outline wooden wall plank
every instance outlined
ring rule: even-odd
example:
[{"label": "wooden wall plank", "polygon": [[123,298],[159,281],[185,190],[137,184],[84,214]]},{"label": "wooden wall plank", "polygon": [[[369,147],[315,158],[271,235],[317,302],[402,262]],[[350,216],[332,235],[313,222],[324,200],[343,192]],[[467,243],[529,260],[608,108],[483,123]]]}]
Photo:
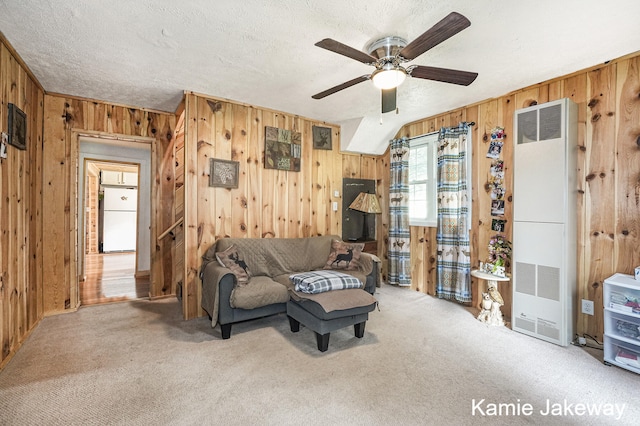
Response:
[{"label": "wooden wall plank", "polygon": [[247,108],[237,105],[233,105],[233,120],[231,132],[231,153],[230,160],[237,161],[243,165],[243,172],[239,172],[238,184],[238,188],[230,190],[232,198],[232,219],[231,228],[235,234],[244,238],[248,235],[247,223],[248,219],[247,200],[249,196],[247,189],[247,182],[246,169],[248,148],[247,127],[250,112]]},{"label": "wooden wall plank", "polygon": [[389,148],[387,148],[386,153],[376,159],[376,189],[382,212],[376,219],[376,238],[378,242],[378,256],[381,261],[381,273],[382,281],[386,283],[388,276],[388,259],[390,215],[389,212],[389,199],[388,195],[390,186],[390,181]]},{"label": "wooden wall plank", "polygon": [[184,263],[182,299],[183,318],[193,318],[199,316],[200,308],[198,295],[201,294],[199,287],[192,272],[198,269],[200,260],[200,250],[198,243],[202,231],[199,225],[198,210],[199,200],[193,195],[198,193],[198,175],[197,170],[199,141],[201,136],[198,131],[199,127],[199,104],[198,99],[195,95],[187,94],[185,98],[185,120],[186,124],[184,150],[185,155],[184,162],[185,173],[184,180],[184,220],[183,224],[184,240]]},{"label": "wooden wall plank", "polygon": [[[261,172],[264,166],[264,127],[262,121],[262,111],[256,108],[249,108],[250,112],[249,116],[250,124],[247,139],[249,156],[246,164],[248,216],[247,223],[249,231],[246,237],[253,238],[261,238],[263,234],[262,213],[263,200],[262,196],[263,192],[262,188],[263,184],[261,177]],[[240,164],[241,171],[244,165]]]},{"label": "wooden wall plank", "polygon": [[616,225],[614,237],[615,245],[615,270],[631,274],[635,266],[640,266],[640,126],[640,106],[638,100],[640,96],[640,57],[635,57],[624,61],[618,65],[617,82],[618,91],[617,96],[618,113],[617,120],[617,134],[615,147],[616,205]]},{"label": "wooden wall plank", "polygon": [[[210,158],[217,158],[213,129],[215,128],[217,116],[213,113],[212,109],[222,108],[222,104],[215,104],[211,105],[204,100],[193,97],[189,97],[195,108],[195,119],[194,124],[197,142],[195,146],[197,161],[196,165],[198,172],[196,173],[198,190],[201,195],[197,200],[197,204],[193,205],[197,212],[197,217],[210,218],[217,216],[216,205],[216,197],[218,188],[208,187]],[[198,248],[198,253],[203,253],[201,247],[211,245],[217,237],[218,221],[211,220],[206,222],[201,221],[197,222],[197,239],[195,243]],[[191,122],[188,115],[185,111],[186,121]],[[188,148],[185,139],[185,150]]]},{"label": "wooden wall plank", "polygon": [[64,197],[60,197],[65,188],[67,176],[65,166],[67,162],[66,153],[67,128],[66,119],[66,102],[64,98],[45,96],[44,106],[45,116],[45,141],[43,151],[46,160],[43,165],[43,216],[47,218],[46,232],[43,228],[43,246],[47,248],[43,253],[43,275],[47,277],[47,284],[44,288],[44,309],[45,313],[63,312],[66,308],[65,292],[64,288],[67,284],[64,260],[64,254],[66,238],[65,231],[67,223],[65,211]]},{"label": "wooden wall plank", "polygon": [[29,331],[38,323],[43,316],[43,276],[42,272],[43,240],[43,225],[42,206],[43,182],[42,178],[43,156],[43,134],[44,94],[39,85],[31,81],[33,93],[32,112],[33,120],[30,125],[33,130],[32,137],[36,140],[31,146],[31,153],[29,154],[31,175],[30,205],[31,211],[29,218],[30,223],[29,227],[29,269],[30,273],[29,278],[30,298],[27,308],[30,313],[28,328]]},{"label": "wooden wall plank", "polygon": [[[312,141],[313,127],[314,123],[312,121],[302,120],[301,124],[302,132],[302,140],[305,142],[303,146],[301,162],[301,172],[299,186],[298,202],[300,206],[300,211],[297,219],[299,222],[299,234],[302,238],[311,236],[311,212],[312,206],[311,199],[312,183],[311,178],[313,167],[314,150]],[[334,141],[335,136],[332,135]]]},{"label": "wooden wall plank", "polygon": [[[211,127],[214,134],[213,144],[215,151],[215,157],[223,159],[231,159],[231,151],[232,129],[235,111],[232,104],[221,103],[222,107],[215,112],[215,120]],[[232,218],[233,214],[232,195],[230,189],[215,188],[215,201],[216,229],[218,237],[231,236],[235,231],[232,227]],[[201,181],[199,185],[205,185],[205,181]],[[200,174],[200,167],[197,172]]]},{"label": "wooden wall plank", "polygon": [[[9,184],[10,178],[9,169],[10,165],[8,161],[6,165],[0,169],[0,209],[0,220],[3,225],[0,237],[0,280],[0,319],[1,323],[0,330],[0,361],[7,360],[12,353],[13,348],[11,346],[12,333],[10,329],[12,325],[11,316],[12,306],[9,299],[10,292],[9,285],[10,276],[7,270],[10,262],[9,249],[11,238],[9,223],[11,219],[10,212]],[[11,55],[4,44],[0,45],[0,91],[3,112],[8,107],[9,99],[9,88],[11,84],[10,73],[10,61]],[[4,114],[0,114],[1,131],[8,129],[8,124]],[[12,160],[11,167],[14,168]]]},{"label": "wooden wall plank", "polygon": [[[588,73],[587,88],[589,98],[586,111],[586,139],[578,153],[580,157],[578,176],[578,210],[581,214],[578,241],[580,241],[578,278],[581,286],[577,297],[595,301],[597,306],[603,306],[602,292],[597,289],[602,286],[603,277],[608,277],[615,272],[614,258],[610,254],[614,252],[615,210],[609,207],[615,204],[615,157],[612,153],[613,146],[606,142],[615,139],[616,114],[614,114],[616,101],[616,66],[601,68]],[[597,308],[594,316],[579,315],[581,329],[596,328],[598,323],[603,326],[603,311]],[[588,240],[588,244],[583,243]]]},{"label": "wooden wall plank", "polygon": [[[10,243],[8,249],[8,263],[5,267],[8,272],[9,281],[4,285],[8,285],[8,293],[9,303],[11,307],[9,321],[11,325],[9,330],[11,335],[10,346],[15,348],[18,344],[20,336],[24,334],[20,330],[22,324],[26,323],[22,316],[24,308],[24,287],[25,281],[23,273],[24,269],[21,253],[23,248],[22,239],[25,235],[23,227],[24,207],[21,203],[24,195],[25,169],[25,158],[24,153],[16,149],[10,149],[8,154],[9,160],[9,180],[8,184],[9,212],[8,230],[15,240]],[[24,99],[20,77],[21,68],[18,61],[11,59],[8,78],[12,82],[8,92],[9,97],[18,108],[25,111]]]},{"label": "wooden wall plank", "polygon": [[[276,237],[275,214],[275,197],[274,190],[277,184],[277,171],[273,169],[265,169],[260,170],[263,191],[261,192],[262,198],[262,238]],[[262,147],[262,159],[264,164],[264,146],[265,126],[277,127],[278,125],[274,118],[273,112],[268,111],[264,111],[262,115],[263,123],[261,127],[261,140],[257,141]]]}]

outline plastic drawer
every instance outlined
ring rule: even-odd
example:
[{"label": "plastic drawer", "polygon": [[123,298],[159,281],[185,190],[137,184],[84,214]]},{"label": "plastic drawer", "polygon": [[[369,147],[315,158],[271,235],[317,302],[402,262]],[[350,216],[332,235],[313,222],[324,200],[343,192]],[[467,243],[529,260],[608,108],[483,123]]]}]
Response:
[{"label": "plastic drawer", "polygon": [[606,336],[604,350],[604,361],[639,374],[640,374],[640,345],[635,345],[626,341],[614,338],[610,336]]},{"label": "plastic drawer", "polygon": [[636,342],[640,346],[640,317],[637,317],[613,311],[606,312],[604,319],[604,329],[606,335],[618,338],[625,338]]}]

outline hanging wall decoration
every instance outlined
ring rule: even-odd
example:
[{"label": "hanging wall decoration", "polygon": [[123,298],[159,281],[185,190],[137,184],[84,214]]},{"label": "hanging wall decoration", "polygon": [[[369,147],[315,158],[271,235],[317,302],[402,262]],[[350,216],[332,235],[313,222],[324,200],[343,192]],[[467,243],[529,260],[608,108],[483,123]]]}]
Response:
[{"label": "hanging wall decoration", "polygon": [[212,158],[210,158],[210,162],[209,187],[238,188],[239,166],[239,162]]},{"label": "hanging wall decoration", "polygon": [[265,156],[264,160],[265,168],[270,169],[293,171],[300,172],[301,146],[301,133],[293,131],[266,126],[265,129]]},{"label": "hanging wall decoration", "polygon": [[14,146],[22,150],[26,150],[26,141],[27,127],[26,114],[15,105],[9,102],[8,107],[9,111],[8,116],[9,144]]},{"label": "hanging wall decoration", "polygon": [[494,160],[490,168],[489,184],[490,186],[490,195],[492,200],[503,200],[505,191],[504,184],[504,162],[501,160]]},{"label": "hanging wall decoration", "polygon": [[491,140],[488,151],[486,157],[488,158],[499,159],[500,155],[502,149],[504,137],[504,129],[501,127],[495,127],[491,133]]},{"label": "hanging wall decoration", "polygon": [[313,145],[314,149],[319,149],[332,150],[332,129],[327,127],[313,126],[312,129],[313,141]]},{"label": "hanging wall decoration", "polygon": [[492,219],[492,222],[491,229],[496,232],[504,232],[505,228],[506,220],[498,219]]}]

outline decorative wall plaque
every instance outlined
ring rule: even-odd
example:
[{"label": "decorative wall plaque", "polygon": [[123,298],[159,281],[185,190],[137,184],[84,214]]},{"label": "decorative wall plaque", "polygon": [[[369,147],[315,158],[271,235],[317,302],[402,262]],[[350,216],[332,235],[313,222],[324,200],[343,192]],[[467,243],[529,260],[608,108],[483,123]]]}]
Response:
[{"label": "decorative wall plaque", "polygon": [[301,147],[301,133],[273,127],[265,126],[265,156],[264,160],[265,168],[300,172]]},{"label": "decorative wall plaque", "polygon": [[238,188],[239,162],[211,158],[210,163],[209,186],[213,187],[234,188]]},{"label": "decorative wall plaque", "polygon": [[313,145],[314,149],[319,149],[332,150],[332,129],[326,127],[314,126],[312,127],[313,141]]}]

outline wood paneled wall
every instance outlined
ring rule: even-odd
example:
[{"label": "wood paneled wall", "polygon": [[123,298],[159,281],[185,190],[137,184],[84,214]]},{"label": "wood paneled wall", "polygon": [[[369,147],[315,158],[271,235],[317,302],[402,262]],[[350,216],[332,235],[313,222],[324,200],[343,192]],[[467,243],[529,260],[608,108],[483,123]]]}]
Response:
[{"label": "wood paneled wall", "polygon": [[[606,64],[513,92],[507,95],[408,124],[401,129],[398,135],[413,136],[437,130],[443,126],[457,125],[461,121],[477,122],[473,129],[473,228],[471,234],[473,264],[486,259],[488,238],[492,235],[488,185],[490,160],[485,158],[492,128],[496,126],[504,127],[507,136],[502,154],[505,165],[506,202],[505,215],[508,220],[505,233],[510,239],[512,230],[513,178],[513,114],[516,109],[568,97],[578,105],[578,189],[578,222],[577,307],[577,334],[586,333],[601,340],[603,333],[603,281],[615,272],[631,274],[634,267],[640,265],[640,54],[609,62]],[[412,243],[412,288],[430,294],[435,294],[435,228],[413,227],[411,231]],[[595,316],[580,314],[581,298],[595,300]],[[503,310],[507,317],[511,314],[511,285],[500,285],[506,304]],[[474,278],[474,306],[478,303],[481,289]]]},{"label": "wood paneled wall", "polygon": [[[201,285],[198,275],[202,255],[218,238],[227,237],[243,238],[302,237],[331,234],[341,234],[342,177],[378,179],[379,168],[385,174],[384,167],[379,167],[377,157],[341,153],[339,127],[289,114],[216,99],[188,92],[185,101],[184,218],[184,262],[183,312],[186,319],[201,316]],[[302,155],[300,172],[282,171],[264,168],[264,133],[265,125],[302,132]],[[238,189],[213,188],[208,186],[210,157],[237,161],[241,164]],[[312,147],[312,125],[319,125],[332,128],[332,150],[317,150]],[[338,202],[338,211],[332,211],[332,202]],[[334,190],[340,191],[340,197],[333,197]]]},{"label": "wood paneled wall", "polygon": [[7,146],[7,159],[0,159],[0,345],[0,368],[5,365],[43,315],[43,289],[42,270],[38,267],[42,254],[42,184],[41,180],[42,156],[42,127],[44,91],[0,32],[0,131],[8,133],[8,103],[14,104],[26,114],[27,124],[26,150],[20,150],[12,146]]},{"label": "wood paneled wall", "polygon": [[174,193],[173,188],[174,173],[173,144],[176,119],[174,114],[158,112],[61,95],[47,94],[44,98],[44,160],[42,173],[43,185],[43,216],[47,218],[43,225],[43,243],[42,270],[47,279],[43,286],[45,314],[64,312],[77,309],[79,302],[77,287],[77,235],[78,197],[77,190],[78,168],[78,136],[82,134],[133,141],[137,138],[151,138],[151,169],[155,175],[152,181],[151,240],[154,247],[151,251],[151,275],[150,298],[174,294],[175,290],[172,280],[171,244],[156,243],[156,237],[171,225]]}]

